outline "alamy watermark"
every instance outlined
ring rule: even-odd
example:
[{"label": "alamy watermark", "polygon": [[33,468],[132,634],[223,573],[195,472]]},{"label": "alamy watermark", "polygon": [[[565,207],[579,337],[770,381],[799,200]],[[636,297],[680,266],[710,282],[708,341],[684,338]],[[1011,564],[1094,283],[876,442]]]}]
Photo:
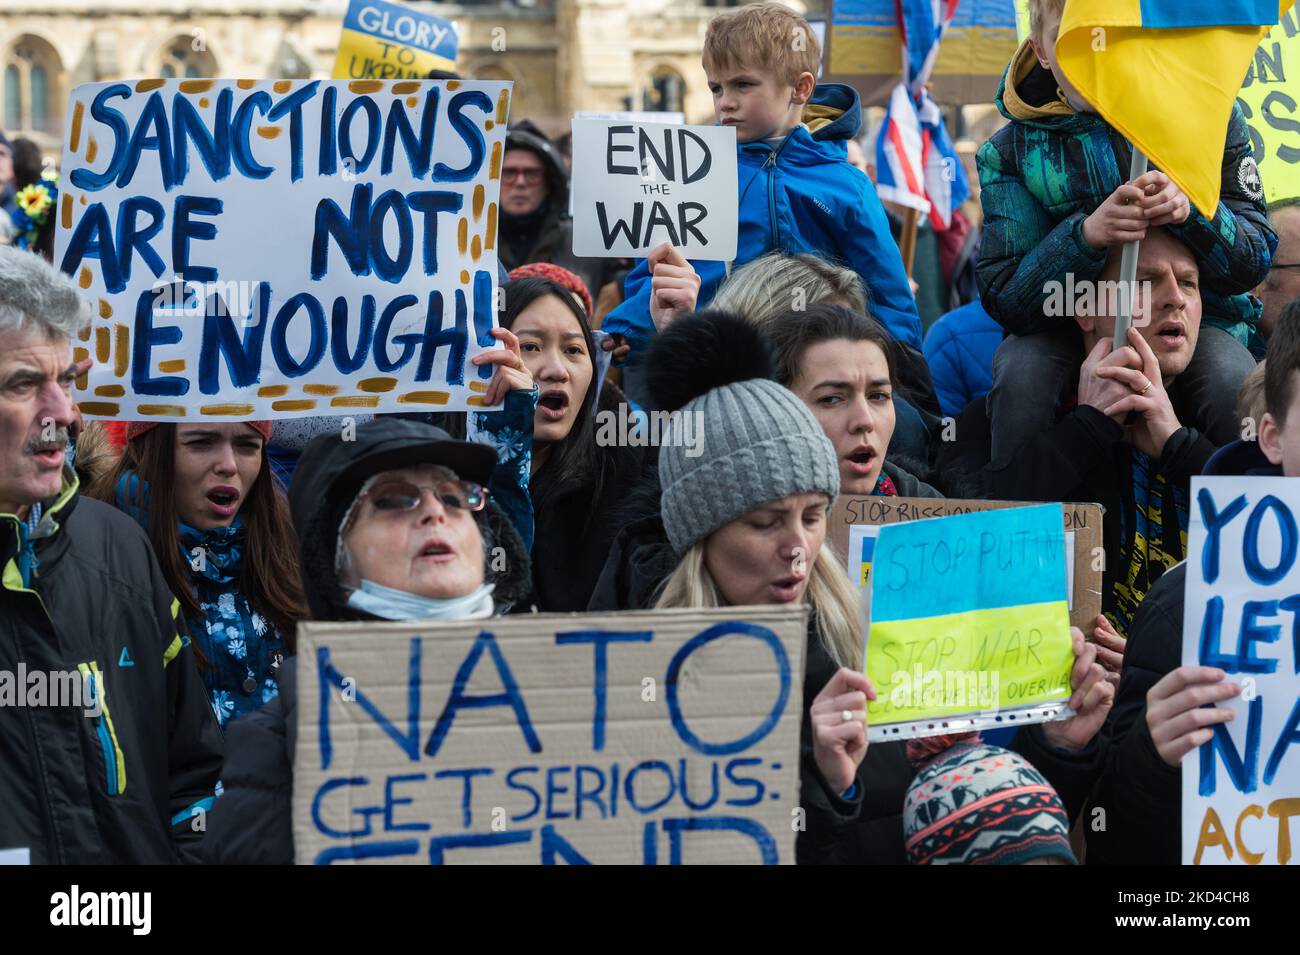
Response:
[{"label": "alamy watermark", "polygon": [[82,709],[86,717],[99,717],[102,712],[102,706],[91,677],[75,670],[65,671],[28,670],[25,663],[20,661],[16,671],[0,670],[0,707],[68,707]]},{"label": "alamy watermark", "polygon": [[685,412],[681,410],[667,411],[634,411],[625,403],[620,403],[616,410],[602,410],[596,414],[596,444],[601,447],[653,447],[672,446],[685,447],[687,458],[699,457],[703,451],[703,411]]},{"label": "alamy watermark", "polygon": [[[1151,301],[1152,283],[1148,281],[1128,283],[1116,280],[1095,280],[1087,279],[1076,281],[1073,273],[1067,271],[1064,282],[1053,280],[1044,283],[1044,291],[1047,296],[1043,306],[1044,315],[1052,318],[1081,316],[1118,315],[1123,304],[1128,303],[1134,326],[1139,327],[1150,323],[1149,316],[1133,314],[1140,303]],[[1134,291],[1137,297],[1128,298]]]}]

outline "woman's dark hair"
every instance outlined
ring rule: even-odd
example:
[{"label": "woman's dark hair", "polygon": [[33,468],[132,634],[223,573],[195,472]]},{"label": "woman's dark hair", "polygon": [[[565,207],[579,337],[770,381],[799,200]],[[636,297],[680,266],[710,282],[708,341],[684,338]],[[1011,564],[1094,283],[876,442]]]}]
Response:
[{"label": "woman's dark hair", "polygon": [[15,187],[19,190],[37,182],[43,177],[43,158],[40,149],[35,142],[24,138],[18,138],[12,141],[12,153]]},{"label": "woman's dark hair", "polygon": [[512,329],[520,314],[535,302],[549,295],[559,299],[571,313],[581,329],[592,366],[592,380],[583,398],[573,425],[568,434],[554,446],[547,461],[533,476],[531,491],[535,509],[540,511],[560,496],[579,490],[591,493],[593,501],[597,499],[604,484],[606,466],[610,456],[597,447],[594,407],[598,383],[596,379],[596,344],[586,313],[568,289],[547,279],[525,278],[505,283],[505,307],[501,320],[501,327]]},{"label": "woman's dark hair", "polygon": [[[40,149],[35,142],[24,138],[17,138],[12,141],[11,148],[16,190],[20,190],[28,186],[39,182],[44,174],[44,160]],[[30,250],[42,255],[48,262],[53,260],[53,244],[56,216],[52,207],[43,225],[39,227],[36,239],[31,243]]]},{"label": "woman's dark hair", "polygon": [[788,388],[797,380],[804,355],[810,347],[827,341],[840,340],[872,342],[882,351],[886,362],[891,385],[897,387],[892,341],[888,333],[876,320],[838,305],[818,304],[801,311],[790,311],[771,320],[763,329],[776,352],[777,368],[777,381]]},{"label": "woman's dark hair", "polygon": [[[289,655],[295,652],[295,626],[308,615],[298,565],[298,544],[284,494],[276,487],[264,446],[259,472],[240,509],[246,529],[246,546],[237,586],[252,608],[268,620],[284,637]],[[139,498],[129,503],[141,508],[145,484],[149,489],[147,531],[168,587],[188,614],[197,615],[202,612],[190,580],[190,568],[182,557],[175,500],[175,452],[177,431],[176,424],[160,424],[127,444],[115,468],[90,491],[93,497],[115,504],[115,489],[123,473],[133,469],[140,479]]]}]

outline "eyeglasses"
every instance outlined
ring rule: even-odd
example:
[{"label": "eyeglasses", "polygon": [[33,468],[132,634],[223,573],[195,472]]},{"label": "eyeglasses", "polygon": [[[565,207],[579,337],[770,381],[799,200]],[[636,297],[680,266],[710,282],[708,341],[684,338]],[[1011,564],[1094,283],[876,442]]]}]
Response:
[{"label": "eyeglasses", "polygon": [[519,169],[503,168],[502,173],[503,181],[510,182],[521,179],[526,183],[533,186],[542,180],[543,170],[535,168],[525,169]]},{"label": "eyeglasses", "polygon": [[405,481],[386,481],[376,485],[363,493],[377,512],[386,515],[406,514],[417,509],[421,504],[424,490],[432,490],[435,497],[445,508],[475,512],[483,510],[487,503],[488,493],[482,486],[472,482],[448,479],[429,485],[418,485]]}]

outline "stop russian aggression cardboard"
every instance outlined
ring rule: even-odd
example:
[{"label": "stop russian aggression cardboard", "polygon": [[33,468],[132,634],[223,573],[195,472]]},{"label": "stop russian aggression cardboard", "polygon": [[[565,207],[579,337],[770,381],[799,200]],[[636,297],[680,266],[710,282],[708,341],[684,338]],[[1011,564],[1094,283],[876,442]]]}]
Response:
[{"label": "stop russian aggression cardboard", "polygon": [[298,634],[299,696],[293,808],[296,858],[299,863],[369,862],[408,863],[792,863],[801,814],[798,788],[806,607],[750,607],[606,614],[528,615],[451,623],[385,622],[301,624]]},{"label": "stop russian aggression cardboard", "polygon": [[[851,539],[870,540],[878,526],[900,522],[1016,507],[1034,506],[1026,503],[943,498],[923,498],[841,495],[831,512],[828,523],[828,539],[842,565],[847,567],[853,579],[869,591],[869,581],[861,580],[862,568],[861,549],[857,550],[850,565],[849,547]],[[1067,552],[1068,598],[1071,624],[1088,633],[1101,609],[1101,585],[1103,573],[1102,523],[1104,508],[1096,504],[1064,503],[1063,508],[1063,528],[1070,548]]]}]

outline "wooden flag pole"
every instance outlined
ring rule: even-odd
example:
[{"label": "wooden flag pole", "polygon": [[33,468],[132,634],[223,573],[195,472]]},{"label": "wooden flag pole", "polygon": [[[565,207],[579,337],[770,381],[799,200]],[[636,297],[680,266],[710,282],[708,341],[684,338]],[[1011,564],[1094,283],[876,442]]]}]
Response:
[{"label": "wooden flag pole", "polygon": [[[1114,330],[1113,346],[1116,350],[1127,344],[1127,333],[1132,320],[1139,246],[1139,241],[1132,241],[1124,244],[1121,255],[1119,311]],[[1131,163],[1129,181],[1131,183],[1146,173],[1148,166],[1148,156],[1134,147]]]},{"label": "wooden flag pole", "polygon": [[905,207],[903,217],[899,245],[901,256],[909,279],[912,275],[919,226],[920,212],[914,207]]}]

